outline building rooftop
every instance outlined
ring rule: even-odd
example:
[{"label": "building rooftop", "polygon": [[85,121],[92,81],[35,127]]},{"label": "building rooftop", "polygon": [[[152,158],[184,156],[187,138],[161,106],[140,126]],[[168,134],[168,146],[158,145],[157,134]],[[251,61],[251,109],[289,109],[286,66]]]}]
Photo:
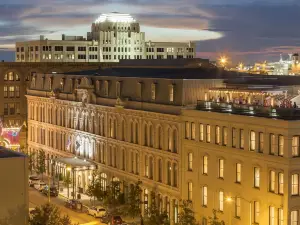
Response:
[{"label": "building rooftop", "polygon": [[198,100],[197,103],[196,109],[201,111],[214,112],[232,114],[248,116],[253,117],[262,117],[274,119],[291,120],[300,120],[300,109],[298,108],[279,108],[267,107],[255,105],[234,104],[230,103],[221,103],[206,101],[202,101]]},{"label": "building rooftop", "polygon": [[120,22],[129,23],[136,22],[136,20],[129,14],[124,14],[116,12],[112,12],[114,13],[105,14],[101,14],[97,20],[96,19],[95,23],[109,22]]},{"label": "building rooftop", "polygon": [[22,153],[11,150],[8,149],[2,146],[0,146],[0,159],[3,158],[12,158],[21,157],[25,157],[27,156]]}]

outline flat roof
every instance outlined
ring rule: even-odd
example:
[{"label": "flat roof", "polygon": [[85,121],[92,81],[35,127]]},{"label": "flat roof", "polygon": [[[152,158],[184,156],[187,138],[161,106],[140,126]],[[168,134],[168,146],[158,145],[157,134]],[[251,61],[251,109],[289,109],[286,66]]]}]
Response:
[{"label": "flat roof", "polygon": [[3,158],[11,158],[22,157],[26,157],[26,155],[22,153],[8,149],[2,146],[0,146],[0,159]]}]

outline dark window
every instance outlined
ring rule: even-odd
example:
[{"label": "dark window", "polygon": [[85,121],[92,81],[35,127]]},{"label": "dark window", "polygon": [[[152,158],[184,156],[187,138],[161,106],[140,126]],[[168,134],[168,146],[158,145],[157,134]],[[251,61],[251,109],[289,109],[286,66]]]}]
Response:
[{"label": "dark window", "polygon": [[172,55],[167,55],[167,59],[174,59],[174,56]]},{"label": "dark window", "polygon": [[78,47],[78,51],[86,51],[86,47]]},{"label": "dark window", "polygon": [[63,46],[55,46],[55,51],[63,51]]},{"label": "dark window", "polygon": [[31,46],[30,49],[30,51],[33,51],[33,46]]},{"label": "dark window", "polygon": [[19,52],[19,48],[18,46],[16,51]]},{"label": "dark window", "polygon": [[164,52],[164,48],[157,48],[157,52]]},{"label": "dark window", "polygon": [[39,51],[39,47],[37,46],[35,46],[35,51]]},{"label": "dark window", "polygon": [[21,52],[24,52],[24,47],[21,47]]},{"label": "dark window", "polygon": [[86,55],[79,54],[78,57],[78,59],[86,59]]},{"label": "dark window", "polygon": [[4,115],[8,115],[8,104],[6,102],[4,105]]},{"label": "dark window", "polygon": [[183,55],[177,55],[177,59],[182,59],[183,57]]},{"label": "dark window", "polygon": [[66,49],[66,51],[75,51],[75,47],[73,46],[67,46]]}]

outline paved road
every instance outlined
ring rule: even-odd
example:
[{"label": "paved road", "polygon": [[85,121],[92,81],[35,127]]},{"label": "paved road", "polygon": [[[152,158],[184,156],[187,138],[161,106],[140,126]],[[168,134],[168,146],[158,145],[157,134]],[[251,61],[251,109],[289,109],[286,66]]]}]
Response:
[{"label": "paved road", "polygon": [[[64,206],[64,199],[63,199],[59,197],[52,197],[51,199],[51,203],[54,204],[59,207],[63,215],[64,214],[68,214],[71,219],[73,223],[78,223],[81,225],[100,225],[99,219],[96,219],[84,213],[79,213],[71,210],[65,207]],[[48,202],[48,198],[47,197],[36,190],[30,186],[29,191],[29,207],[31,208],[44,204]]]}]

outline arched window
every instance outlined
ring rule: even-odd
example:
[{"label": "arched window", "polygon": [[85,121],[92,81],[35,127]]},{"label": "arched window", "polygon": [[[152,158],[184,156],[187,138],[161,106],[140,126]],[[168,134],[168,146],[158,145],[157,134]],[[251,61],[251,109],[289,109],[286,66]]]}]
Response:
[{"label": "arched window", "polygon": [[151,124],[149,127],[149,140],[150,144],[149,142],[151,148],[152,147],[154,146],[154,143],[153,138],[154,140],[153,136],[154,138],[153,127]]},{"label": "arched window", "polygon": [[158,136],[158,147],[159,149],[163,149],[163,137],[162,126],[161,128],[159,125],[157,134]]},{"label": "arched window", "polygon": [[130,125],[130,142],[133,143],[134,141],[134,130],[133,123],[131,120]]},{"label": "arched window", "polygon": [[126,154],[125,149],[122,149],[122,170],[125,170],[126,158]]},{"label": "arched window", "polygon": [[148,131],[147,133],[148,129],[146,124],[144,124],[144,145],[147,146],[148,146]]},{"label": "arched window", "polygon": [[158,182],[162,182],[162,176],[163,172],[162,159],[159,159],[158,162]]},{"label": "arched window", "polygon": [[153,163],[153,159],[151,156],[149,159],[149,178],[152,179],[153,179],[153,170],[154,168]]},{"label": "arched window", "polygon": [[171,162],[168,162],[167,165],[167,184],[170,185],[171,185],[171,173],[172,167],[171,166]]},{"label": "arched window", "polygon": [[173,132],[173,152],[176,153],[177,153],[178,144],[177,141],[178,139],[177,130],[174,129]]},{"label": "arched window", "polygon": [[172,132],[170,127],[168,130],[168,150],[171,151],[172,149]]},{"label": "arched window", "polygon": [[145,165],[145,169],[144,173],[145,177],[149,177],[149,166],[148,157],[146,154],[145,158],[145,162],[144,160]]},{"label": "arched window", "polygon": [[178,176],[177,165],[176,163],[173,163],[173,186],[176,187],[178,186],[178,182],[176,181],[178,181],[177,176]]},{"label": "arched window", "polygon": [[139,143],[138,138],[139,140],[139,135],[138,122],[136,122],[135,125],[135,135],[136,135],[135,139],[135,143],[138,144]]},{"label": "arched window", "polygon": [[114,121],[113,134],[113,138],[117,138],[117,120],[115,117]]},{"label": "arched window", "polygon": [[121,140],[124,141],[125,141],[125,120],[122,120],[121,131]]}]

